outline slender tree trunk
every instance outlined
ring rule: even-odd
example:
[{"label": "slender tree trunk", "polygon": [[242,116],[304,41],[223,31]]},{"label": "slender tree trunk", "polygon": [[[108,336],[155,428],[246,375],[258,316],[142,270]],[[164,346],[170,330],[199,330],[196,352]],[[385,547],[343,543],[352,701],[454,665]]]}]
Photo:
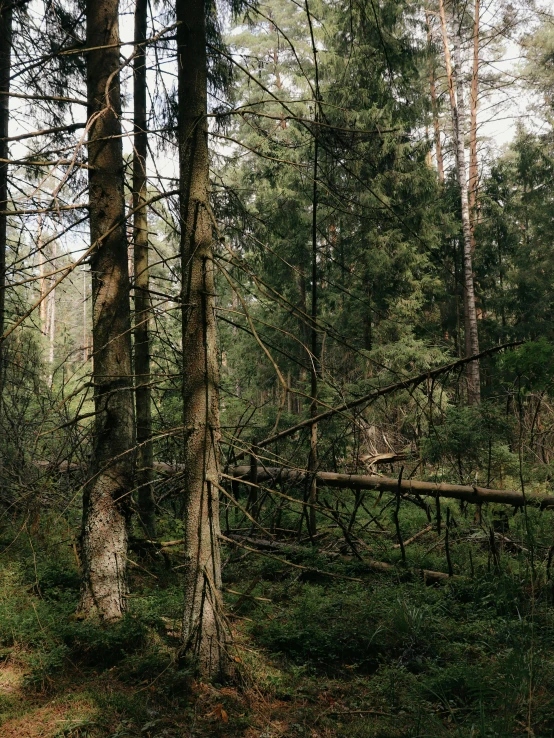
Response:
[{"label": "slender tree trunk", "polygon": [[[5,9],[6,0],[0,0],[0,211],[6,211],[8,207],[8,166],[7,162],[9,150],[7,138],[9,134],[9,98],[10,78],[13,16],[11,8]],[[4,355],[5,341],[1,338],[6,328],[5,311],[6,299],[6,263],[7,241],[7,215],[0,215],[0,430],[3,425],[3,393],[5,378],[5,362]],[[0,442],[0,491],[3,486],[3,470],[4,464],[2,444]],[[12,4],[7,0],[7,5]]]},{"label": "slender tree trunk", "polygon": [[[447,79],[452,113],[453,131],[456,155],[456,168],[460,193],[463,236],[463,270],[465,339],[466,356],[479,353],[479,347],[472,261],[472,245],[464,146],[464,113],[463,90],[461,74],[461,57],[460,46],[457,39],[455,45],[458,69],[457,100],[454,88],[454,80],[449,47],[444,0],[439,0],[439,8],[443,41]],[[467,366],[468,404],[477,405],[480,401],[480,375],[478,362],[470,362]]]},{"label": "slender tree trunk", "polygon": [[[134,243],[135,311],[134,348],[136,387],[137,461],[138,510],[140,521],[148,537],[152,539],[156,536],[155,502],[152,485],[153,475],[153,461],[151,404],[150,339],[149,325],[151,317],[149,286],[149,258],[147,209],[144,204],[147,198],[146,158],[147,154],[147,111],[146,62],[145,45],[136,46],[136,54],[134,62],[134,149],[133,172]],[[147,0],[137,0],[135,12],[135,44],[144,44],[147,36]]]},{"label": "slender tree trunk", "polygon": [[179,155],[181,194],[180,208],[181,226],[183,389],[184,427],[184,534],[185,542],[183,642],[185,651],[193,655],[203,675],[216,675],[227,671],[229,662],[226,650],[228,635],[222,611],[219,506],[218,495],[220,435],[218,397],[218,368],[216,336],[214,268],[211,218],[209,202],[209,160],[207,134],[207,70],[205,0],[176,0],[178,29]]},{"label": "slender tree trunk", "polygon": [[[51,384],[53,370],[53,366],[55,355],[55,338],[56,316],[56,289],[53,289],[48,296],[48,313],[47,332],[49,343],[49,350],[48,359],[50,366],[50,382]],[[52,244],[52,251],[53,263],[54,265],[57,254],[57,246],[55,240]]]},{"label": "slender tree trunk", "polygon": [[470,103],[469,170],[469,206],[471,222],[472,250],[475,250],[475,228],[477,217],[476,207],[477,201],[478,173],[477,146],[477,115],[478,93],[479,65],[480,0],[475,0],[473,39],[473,61]]},{"label": "slender tree trunk", "polygon": [[[314,142],[313,197],[312,202],[312,253],[311,329],[310,334],[311,354],[310,358],[311,376],[311,392],[310,417],[316,417],[318,413],[318,374],[319,354],[317,328],[318,303],[317,242],[317,210],[318,142],[316,131]],[[309,501],[309,531],[311,536],[316,535],[316,511],[315,507],[317,502],[317,482],[315,473],[318,466],[318,427],[316,421],[311,425],[310,442],[310,450],[308,462],[308,469],[314,472],[310,480]]]},{"label": "slender tree trunk", "polygon": [[[438,175],[440,182],[444,182],[444,167],[440,134],[440,126],[438,114],[438,110],[436,90],[435,72],[432,59],[430,59],[429,80],[430,78],[430,90],[432,109],[435,139],[435,151]],[[427,32],[427,39],[429,50],[431,49],[432,41],[432,36],[429,12],[425,9]]]},{"label": "slender tree trunk", "polygon": [[[8,209],[8,166],[7,162],[9,150],[7,138],[9,134],[9,98],[11,59],[13,12],[9,0],[0,0],[0,212]],[[7,215],[0,215],[0,338],[5,330],[5,301],[6,277],[7,225]],[[4,381],[4,341],[0,339],[0,420],[2,413],[2,401]],[[0,468],[2,462],[0,455]],[[3,6],[8,5],[8,10]]]},{"label": "slender tree trunk", "polygon": [[91,257],[93,305],[93,378],[96,415],[91,479],[84,493],[82,538],[83,586],[79,609],[85,615],[111,620],[121,617],[125,609],[128,532],[130,513],[129,499],[133,486],[134,417],[131,369],[131,331],[127,250],[120,115],[121,111],[119,77],[120,56],[118,13],[118,0],[86,0],[87,47],[94,49],[87,54],[87,92],[89,120],[93,120],[89,133],[89,191],[91,240],[98,244]]},{"label": "slender tree trunk", "polygon": [[[310,416],[314,419],[318,414],[318,375],[320,368],[320,360],[317,329],[318,307],[317,233],[318,185],[319,146],[318,129],[320,97],[317,52],[308,0],[305,0],[305,8],[310,31],[315,74],[314,135],[313,190],[312,196],[311,273],[312,290],[311,295],[311,327],[310,336],[311,354],[310,358],[311,376],[311,393]],[[309,530],[310,536],[314,536],[316,532],[317,481],[315,473],[318,467],[318,426],[316,422],[311,424],[310,444],[310,450],[308,462],[308,469],[313,472],[310,480],[309,501]]]},{"label": "slender tree trunk", "polygon": [[[46,333],[47,307],[47,303],[45,297],[47,290],[45,274],[46,272],[46,257],[43,248],[43,242],[42,233],[43,229],[42,220],[42,214],[39,212],[37,219],[37,236],[36,247],[39,263],[39,285],[41,301],[39,307],[39,317],[40,329],[42,333]],[[39,209],[41,206],[41,199],[39,195],[38,202]]]}]

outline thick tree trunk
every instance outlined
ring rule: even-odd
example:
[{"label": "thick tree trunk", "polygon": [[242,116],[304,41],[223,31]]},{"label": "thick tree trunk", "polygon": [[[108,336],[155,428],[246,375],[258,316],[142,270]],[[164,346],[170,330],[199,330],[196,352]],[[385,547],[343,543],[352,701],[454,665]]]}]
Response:
[{"label": "thick tree trunk", "polygon": [[137,0],[135,12],[135,31],[136,55],[134,61],[134,148],[133,171],[134,245],[134,283],[135,307],[134,350],[136,386],[137,464],[138,511],[140,521],[149,539],[156,537],[155,502],[152,485],[153,473],[153,461],[151,404],[150,341],[149,325],[151,317],[149,286],[149,255],[147,209],[144,205],[147,198],[146,158],[147,154],[147,102],[145,41],[147,36],[147,0]]},{"label": "thick tree trunk", "polygon": [[123,164],[120,119],[119,54],[118,0],[86,0],[87,47],[94,49],[87,54],[87,87],[89,120],[93,120],[89,133],[89,187],[91,239],[98,244],[91,257],[93,304],[93,374],[96,417],[91,480],[84,493],[82,538],[83,586],[79,609],[86,616],[97,616],[108,621],[122,617],[125,607],[129,510],[129,498],[133,485],[134,414],[131,382],[131,332],[126,232],[124,216]]},{"label": "thick tree trunk", "polygon": [[[9,105],[10,71],[12,39],[12,10],[3,8],[6,4],[10,6],[10,2],[0,0],[0,212],[6,211],[8,206],[8,166],[7,162],[9,150],[8,143]],[[0,338],[5,330],[5,298],[6,276],[7,224],[7,215],[0,215]],[[2,413],[2,401],[4,381],[4,341],[0,340],[0,418]],[[0,467],[2,462],[0,455]]]},{"label": "thick tree trunk", "polygon": [[183,640],[184,650],[194,656],[203,675],[212,676],[226,672],[229,662],[226,650],[228,636],[222,612],[220,550],[218,537],[220,532],[218,492],[219,468],[219,444],[218,371],[216,337],[214,268],[211,217],[209,207],[209,163],[207,133],[207,71],[205,5],[204,0],[176,0],[178,29],[179,155],[181,192],[182,326],[183,370],[184,448],[185,543]]},{"label": "thick tree trunk", "polygon": [[[457,100],[454,88],[454,80],[449,47],[444,0],[439,0],[439,8],[443,41],[447,79],[451,106],[454,142],[455,146],[457,176],[460,193],[463,236],[463,273],[464,295],[465,341],[466,357],[479,353],[479,347],[472,261],[472,243],[464,144],[464,113],[463,90],[461,75],[461,57],[459,40],[456,36],[456,61],[458,68]],[[468,389],[468,404],[477,405],[480,401],[480,378],[479,365],[477,361],[467,364],[466,374]]]}]

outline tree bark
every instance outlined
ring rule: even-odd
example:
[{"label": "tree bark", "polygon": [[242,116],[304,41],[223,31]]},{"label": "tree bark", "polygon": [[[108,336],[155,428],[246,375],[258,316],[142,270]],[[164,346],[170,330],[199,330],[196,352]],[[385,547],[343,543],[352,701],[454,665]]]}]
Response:
[{"label": "tree bark", "polygon": [[475,229],[477,214],[476,210],[477,198],[478,176],[477,143],[477,114],[478,92],[479,66],[480,0],[475,0],[473,39],[473,61],[470,103],[469,169],[469,206],[471,222],[472,250],[475,250]]},{"label": "tree bark", "polygon": [[[479,346],[472,260],[472,243],[464,144],[464,115],[463,86],[461,74],[461,54],[459,40],[457,35],[455,44],[457,71],[457,100],[454,88],[454,77],[451,61],[444,4],[444,0],[439,0],[439,9],[444,50],[446,71],[451,107],[456,158],[457,179],[460,192],[463,239],[463,268],[465,343],[466,357],[479,353]],[[478,361],[474,361],[467,364],[466,373],[469,405],[478,405],[480,401],[480,374]]]},{"label": "tree bark", "polygon": [[[305,0],[305,8],[310,31],[315,76],[314,137],[313,183],[312,204],[311,263],[311,325],[310,334],[311,354],[310,358],[311,376],[311,391],[310,418],[316,418],[318,414],[318,376],[320,369],[320,361],[317,326],[318,310],[317,220],[318,200],[318,167],[319,143],[318,130],[320,97],[317,52],[308,0]],[[317,531],[316,511],[317,495],[317,484],[316,473],[318,466],[318,424],[314,421],[311,426],[308,467],[313,473],[309,483],[309,506],[308,525],[310,536],[314,536]]]},{"label": "tree bark", "polygon": [[91,255],[93,306],[93,378],[96,416],[91,479],[84,493],[82,538],[83,584],[79,610],[87,617],[96,616],[107,621],[121,618],[125,608],[128,532],[130,513],[129,497],[133,486],[134,412],[131,382],[131,332],[123,170],[120,115],[119,54],[118,0],[86,0],[87,47],[94,49],[87,54],[87,94],[89,123],[89,191],[91,240],[99,243]]},{"label": "tree bark", "polygon": [[136,388],[137,468],[136,482],[138,490],[138,513],[140,522],[148,538],[153,539],[156,535],[155,502],[152,485],[153,473],[153,461],[151,399],[150,338],[149,326],[151,315],[149,288],[149,254],[147,209],[144,204],[147,198],[146,158],[147,154],[147,94],[145,41],[147,37],[147,0],[137,0],[135,12],[135,35],[136,53],[134,61],[134,148],[133,171],[134,247],[134,286],[135,308],[134,349]]},{"label": "tree bark", "polygon": [[211,218],[209,207],[209,157],[208,153],[206,24],[204,0],[176,0],[177,22],[179,114],[178,126],[181,197],[180,202],[181,231],[183,380],[184,470],[183,476],[185,504],[184,536],[185,540],[183,650],[193,655],[203,676],[214,676],[228,671],[229,661],[226,650],[228,635],[222,612],[219,507],[218,495],[220,430],[219,421],[214,269]]},{"label": "tree bark", "polygon": [[[8,209],[8,166],[7,162],[9,150],[8,142],[9,128],[9,98],[11,59],[13,12],[8,1],[8,8],[3,7],[7,3],[0,1],[0,92],[5,94],[0,94],[0,337],[5,330],[6,255],[7,245],[7,216],[1,214]],[[2,413],[2,401],[4,382],[4,341],[0,339],[0,420]],[[0,455],[0,467],[2,461]]]},{"label": "tree bark", "polygon": [[[318,414],[318,384],[319,354],[317,328],[318,302],[317,244],[317,214],[318,196],[317,187],[318,165],[318,139],[316,130],[314,142],[313,194],[312,203],[312,258],[311,326],[310,333],[311,353],[309,357],[311,372],[311,392],[310,417],[315,418]],[[309,503],[308,527],[311,537],[317,533],[316,511],[315,506],[317,502],[317,479],[314,473],[309,481]],[[310,449],[308,463],[308,467],[313,473],[318,469],[318,426],[316,421],[311,424],[310,441]],[[318,115],[316,111],[315,121],[317,126]]]},{"label": "tree bark", "polygon": [[[440,137],[440,125],[438,115],[438,110],[436,92],[435,72],[432,59],[430,59],[429,77],[430,83],[430,90],[435,140],[435,151],[438,175],[440,183],[444,182],[444,167],[441,142]],[[432,40],[432,36],[429,11],[425,10],[427,33],[427,39],[429,51],[431,51]]]},{"label": "tree bark", "polygon": [[[53,289],[50,293],[48,297],[47,326],[47,333],[49,345],[48,354],[48,360],[50,367],[49,380],[50,378],[50,385],[52,381],[53,365],[55,356],[55,342],[56,320],[56,289]],[[57,250],[57,245],[55,241],[51,244],[53,263],[54,265],[56,262]]]}]

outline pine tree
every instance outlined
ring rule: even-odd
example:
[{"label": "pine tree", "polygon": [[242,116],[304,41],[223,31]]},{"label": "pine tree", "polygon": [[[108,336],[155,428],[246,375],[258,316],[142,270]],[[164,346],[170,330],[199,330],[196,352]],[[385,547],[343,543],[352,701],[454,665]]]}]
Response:
[{"label": "pine tree", "polygon": [[135,306],[134,349],[134,371],[136,379],[136,420],[138,511],[140,521],[148,537],[152,539],[156,536],[155,513],[155,503],[152,486],[153,474],[153,451],[152,440],[150,346],[150,323],[151,317],[150,298],[148,224],[147,209],[145,205],[147,186],[146,161],[147,155],[147,121],[146,50],[144,45],[147,35],[147,0],[137,0],[135,12],[135,30],[134,87],[133,93],[134,117],[133,195],[134,223],[134,284]]},{"label": "pine tree", "polygon": [[227,652],[227,631],[222,611],[221,584],[219,501],[219,450],[220,438],[213,243],[212,238],[212,217],[209,199],[209,173],[207,105],[206,5],[204,0],[176,0],[178,29],[177,34],[179,111],[178,124],[180,195],[180,244],[182,279],[183,418],[184,434],[184,534],[185,544],[183,641],[184,651],[193,654],[203,675],[214,676],[227,672],[229,663]]},{"label": "pine tree", "polygon": [[121,112],[119,81],[119,41],[118,0],[88,0],[86,6],[87,29],[87,90],[89,125],[89,188],[91,241],[95,246],[91,258],[93,281],[93,372],[95,411],[94,441],[91,477],[83,496],[82,557],[83,561],[83,585],[79,611],[86,616],[97,616],[108,621],[120,618],[126,609],[128,528],[130,513],[129,497],[133,487],[134,422],[131,367],[131,333],[127,245],[124,214],[123,165],[120,116]]}]

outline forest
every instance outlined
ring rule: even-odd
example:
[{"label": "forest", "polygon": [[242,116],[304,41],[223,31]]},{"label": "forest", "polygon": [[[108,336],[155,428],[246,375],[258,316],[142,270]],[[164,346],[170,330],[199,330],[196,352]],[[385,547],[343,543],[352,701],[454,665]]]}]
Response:
[{"label": "forest", "polygon": [[0,737],[9,738],[554,738],[554,9],[545,0],[0,0]]}]

